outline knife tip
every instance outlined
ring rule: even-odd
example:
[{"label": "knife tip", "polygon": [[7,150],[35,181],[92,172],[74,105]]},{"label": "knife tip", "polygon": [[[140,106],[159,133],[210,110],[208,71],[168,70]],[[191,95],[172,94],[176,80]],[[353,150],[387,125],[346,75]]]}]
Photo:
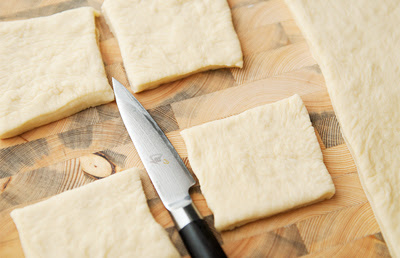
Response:
[{"label": "knife tip", "polygon": [[115,86],[116,85],[118,81],[113,77],[112,78],[112,85]]},{"label": "knife tip", "polygon": [[123,87],[113,76],[112,78],[112,85],[114,92],[115,98],[118,99],[122,92],[121,91],[121,86]]},{"label": "knife tip", "polygon": [[119,99],[120,101],[127,98],[136,100],[134,97],[127,88],[123,85],[116,79],[113,77],[112,76],[112,81],[115,98],[117,101],[117,103]]},{"label": "knife tip", "polygon": [[112,84],[114,91],[114,92],[116,95],[118,91],[119,92],[125,88],[120,82],[113,77],[112,78]]}]

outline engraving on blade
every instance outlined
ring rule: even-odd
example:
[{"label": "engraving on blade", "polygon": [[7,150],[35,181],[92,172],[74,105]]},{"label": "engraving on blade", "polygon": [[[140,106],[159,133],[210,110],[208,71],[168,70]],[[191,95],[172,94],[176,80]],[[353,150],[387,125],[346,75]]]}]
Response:
[{"label": "engraving on blade", "polygon": [[161,162],[162,154],[153,154],[155,155],[150,155],[150,162],[156,164],[160,163]]},{"label": "engraving on blade", "polygon": [[169,160],[168,160],[164,158],[164,160],[162,154],[155,154],[150,156],[150,161],[148,161],[154,164],[159,164],[161,162],[164,164],[169,164]]},{"label": "engraving on blade", "polygon": [[195,182],[193,178],[174,148],[165,135],[148,113],[126,88],[113,78],[114,90],[118,107],[120,111],[124,124],[145,167],[153,184],[166,208],[170,210],[188,205],[192,202],[188,190]]}]

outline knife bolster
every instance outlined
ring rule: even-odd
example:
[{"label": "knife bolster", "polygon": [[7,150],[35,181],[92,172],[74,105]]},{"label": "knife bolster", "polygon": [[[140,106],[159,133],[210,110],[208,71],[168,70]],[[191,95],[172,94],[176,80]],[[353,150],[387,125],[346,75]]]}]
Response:
[{"label": "knife bolster", "polygon": [[192,203],[188,205],[180,208],[174,209],[172,209],[169,211],[171,215],[178,230],[180,230],[193,221],[200,219],[202,219],[202,217],[195,206]]}]

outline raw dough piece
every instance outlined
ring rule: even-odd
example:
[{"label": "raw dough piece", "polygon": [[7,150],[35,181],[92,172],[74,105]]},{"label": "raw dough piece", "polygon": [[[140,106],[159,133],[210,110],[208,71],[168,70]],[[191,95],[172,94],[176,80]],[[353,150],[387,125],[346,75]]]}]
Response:
[{"label": "raw dough piece", "polygon": [[400,39],[400,29],[399,1],[386,0],[379,1],[361,0],[339,0],[331,1],[309,0],[286,0],[310,45],[313,53],[320,66],[326,80],[329,94],[347,144],[357,165],[359,176],[386,242],[393,257],[400,257],[400,160],[399,156],[400,142],[400,67],[399,63],[400,57],[399,45]]},{"label": "raw dough piece", "polygon": [[156,87],[164,83],[176,80],[197,72],[224,67],[243,67],[243,62],[240,44],[232,23],[230,8],[225,0],[148,0],[144,1],[138,0],[105,0],[102,7],[103,12],[108,23],[119,43],[124,64],[129,81],[134,92],[138,92]]},{"label": "raw dough piece", "polygon": [[307,111],[301,99],[297,94],[287,99],[252,109],[235,116],[201,125],[182,131],[182,135],[186,144],[190,163],[198,179],[209,208],[213,211],[217,230],[226,230],[257,219],[263,217],[270,216],[287,210],[317,202],[332,197],[335,191],[331,178],[324,164],[321,151]]},{"label": "raw dough piece", "polygon": [[6,138],[14,136],[34,128],[68,116],[87,108],[112,101],[114,97],[112,90],[108,83],[99,49],[96,40],[96,30],[94,16],[99,14],[92,8],[85,7],[63,12],[50,16],[18,21],[0,22],[0,91],[0,138]]},{"label": "raw dough piece", "polygon": [[25,256],[30,257],[113,257],[180,257],[177,251],[171,242],[166,231],[154,220],[147,205],[139,175],[140,169],[130,169],[73,190],[67,191],[42,202],[12,211],[11,215],[17,227]]}]

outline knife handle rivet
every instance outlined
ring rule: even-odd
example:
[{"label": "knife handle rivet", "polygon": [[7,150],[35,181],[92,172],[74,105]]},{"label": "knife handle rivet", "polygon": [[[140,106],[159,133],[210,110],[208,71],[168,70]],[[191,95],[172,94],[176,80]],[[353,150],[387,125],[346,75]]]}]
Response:
[{"label": "knife handle rivet", "polygon": [[169,164],[169,161],[166,159],[165,158],[163,163],[165,164]]}]

